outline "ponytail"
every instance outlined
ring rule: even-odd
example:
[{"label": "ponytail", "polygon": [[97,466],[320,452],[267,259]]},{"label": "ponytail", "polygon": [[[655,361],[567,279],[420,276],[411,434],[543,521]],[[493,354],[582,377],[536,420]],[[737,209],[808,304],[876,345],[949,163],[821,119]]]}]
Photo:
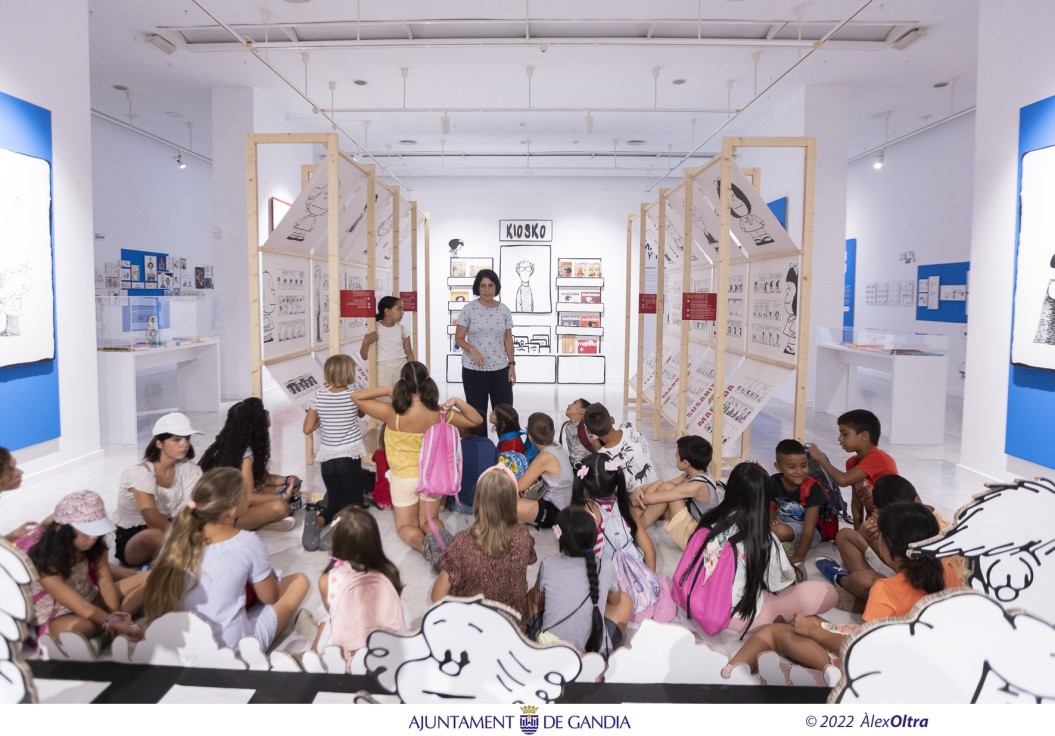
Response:
[{"label": "ponytail", "polygon": [[147,619],[152,621],[172,611],[180,610],[187,590],[188,573],[195,579],[194,588],[200,580],[200,568],[205,546],[205,524],[218,522],[228,511],[239,506],[244,490],[241,473],[233,468],[225,467],[211,470],[205,473],[192,491],[192,499],[174,518],[163,548],[153,566],[144,589],[144,606]]},{"label": "ponytail", "polygon": [[603,617],[599,608],[599,588],[597,564],[596,558],[591,549],[589,553],[584,555],[592,611],[591,630],[585,646],[586,652],[596,652],[600,651],[603,635],[604,626]]},{"label": "ponytail", "polygon": [[878,530],[891,556],[901,563],[901,569],[911,586],[928,594],[944,590],[944,567],[940,561],[931,557],[916,556],[916,551],[909,549],[910,545],[933,538],[941,532],[933,513],[920,503],[898,502],[885,507],[879,515]]}]

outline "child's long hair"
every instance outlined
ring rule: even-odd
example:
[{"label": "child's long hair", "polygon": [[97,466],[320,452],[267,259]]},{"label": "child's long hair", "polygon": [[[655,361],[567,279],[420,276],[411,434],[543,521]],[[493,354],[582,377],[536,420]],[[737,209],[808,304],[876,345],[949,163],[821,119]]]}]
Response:
[{"label": "child's long hair", "polygon": [[500,436],[508,432],[518,432],[522,430],[518,413],[514,407],[508,404],[498,404],[493,407],[493,411],[495,415],[495,425],[496,433]]},{"label": "child's long hair", "polygon": [[615,498],[621,515],[630,532],[631,538],[636,538],[637,525],[631,513],[624,472],[621,466],[605,452],[588,454],[583,460],[573,480],[572,493],[572,504],[585,506],[588,499]]},{"label": "child's long hair", "polygon": [[512,474],[502,466],[494,466],[484,471],[477,482],[473,502],[474,523],[470,533],[477,544],[489,558],[498,559],[504,555],[510,544],[510,529],[518,523],[517,514],[517,486]]},{"label": "child's long hair", "polygon": [[179,610],[187,590],[187,573],[199,581],[201,561],[206,544],[204,526],[209,523],[216,523],[231,509],[239,506],[244,491],[241,472],[229,467],[211,469],[203,475],[192,491],[192,500],[175,516],[163,547],[148,577],[144,592],[146,617],[153,620],[171,611]]},{"label": "child's long hair", "polygon": [[203,453],[199,466],[205,471],[221,467],[240,468],[247,449],[252,450],[254,486],[259,487],[267,477],[270,461],[270,442],[268,414],[261,399],[256,397],[249,397],[231,406],[224,425],[211,446]]},{"label": "child's long hair", "polygon": [[338,512],[331,540],[331,561],[323,572],[329,572],[335,565],[335,560],[343,560],[355,570],[361,572],[378,571],[388,578],[399,594],[403,587],[398,569],[385,555],[377,522],[369,512],[356,505],[350,505]]},{"label": "child's long hair", "polygon": [[593,611],[590,633],[585,645],[585,652],[600,652],[604,629],[604,621],[599,606],[600,595],[598,577],[597,559],[593,551],[597,536],[597,527],[594,515],[581,506],[571,505],[557,513],[556,526],[561,530],[558,545],[559,551],[569,557],[584,559]]},{"label": "child's long hair", "polygon": [[940,531],[938,523],[932,512],[920,503],[896,502],[884,508],[878,519],[878,530],[892,558],[902,561],[902,570],[911,586],[928,594],[944,590],[944,569],[940,560],[930,557],[909,555],[909,545],[936,537]]},{"label": "child's long hair", "polygon": [[400,377],[394,388],[392,396],[392,405],[397,414],[402,415],[410,408],[415,394],[426,408],[435,411],[439,411],[438,396],[438,387],[429,374],[426,366],[417,361],[408,361],[401,370]]},{"label": "child's long hair", "polygon": [[[740,544],[745,551],[746,584],[743,596],[732,610],[732,616],[753,620],[755,615],[758,596],[763,587],[769,563],[772,546],[769,519],[769,473],[760,465],[753,462],[742,462],[734,467],[727,482],[725,496],[718,506],[706,512],[700,520],[698,527],[711,529],[704,544],[697,553],[697,559],[711,538],[735,525],[738,531],[727,540],[732,544]],[[695,567],[696,559],[689,568]]]},{"label": "child's long hair", "polygon": [[[40,538],[30,550],[28,554],[41,577],[57,575],[64,579],[69,578],[80,554],[74,545],[77,530],[72,526],[52,521],[46,525]],[[91,548],[83,553],[85,558],[92,564],[107,552],[107,547],[102,537],[99,537]]]}]

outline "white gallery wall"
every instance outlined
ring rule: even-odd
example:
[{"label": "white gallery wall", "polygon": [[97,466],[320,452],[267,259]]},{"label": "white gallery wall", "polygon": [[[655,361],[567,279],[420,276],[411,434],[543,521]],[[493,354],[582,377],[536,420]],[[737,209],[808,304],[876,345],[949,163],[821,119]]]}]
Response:
[{"label": "white gallery wall", "polygon": [[94,310],[90,308],[94,299],[92,221],[92,163],[88,49],[89,16],[87,0],[72,0],[62,3],[4,3],[4,25],[14,30],[0,47],[0,91],[51,111],[53,146],[53,209],[56,321],[61,421],[61,438],[17,451],[19,462],[30,475],[87,458],[100,453],[97,396],[97,378]]},{"label": "white gallery wall", "polygon": [[[917,266],[971,261],[971,204],[973,193],[974,114],[969,114],[885,149],[885,166],[879,170],[874,169],[872,156],[853,161],[848,170],[846,238],[857,238],[855,305],[855,327],[948,335],[949,344],[947,385],[950,393],[963,396],[967,324],[916,320],[916,307],[866,304],[865,287],[868,282],[917,281]],[[980,274],[972,268],[968,311],[973,311],[974,288]],[[913,251],[917,262],[904,263],[899,254]]]},{"label": "white gallery wall", "polygon": [[[1017,203],[1017,147],[1020,108],[1055,94],[1055,65],[1051,61],[1051,30],[1055,25],[1055,3],[1009,3],[998,0],[980,0],[979,49],[971,254],[972,271],[983,276],[972,279],[969,316],[962,452],[962,464],[996,478],[1050,476],[1053,471],[1004,454]],[[1048,432],[1048,427],[1036,427],[1037,432]]]}]

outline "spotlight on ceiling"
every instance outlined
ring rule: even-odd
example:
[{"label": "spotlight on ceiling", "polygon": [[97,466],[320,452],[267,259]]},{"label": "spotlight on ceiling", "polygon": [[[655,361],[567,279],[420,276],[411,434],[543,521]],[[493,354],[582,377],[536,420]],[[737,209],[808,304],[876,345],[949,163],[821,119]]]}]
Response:
[{"label": "spotlight on ceiling", "polygon": [[177,48],[176,46],[165,38],[157,34],[151,34],[147,36],[147,41],[165,53],[170,55],[176,52]]},{"label": "spotlight on ceiling", "polygon": [[183,162],[181,153],[176,153],[178,154],[172,158],[176,163],[179,169],[182,170],[186,168],[187,164]]},{"label": "spotlight on ceiling", "polygon": [[876,157],[873,163],[873,167],[875,170],[879,170],[883,168],[885,163],[885,151],[881,151]]},{"label": "spotlight on ceiling", "polygon": [[449,116],[445,113],[440,119],[441,122],[442,132],[445,135],[449,135],[451,130],[450,125],[450,120]]},{"label": "spotlight on ceiling", "polygon": [[593,130],[593,120],[592,115],[588,112],[584,119],[584,134],[592,134]]}]

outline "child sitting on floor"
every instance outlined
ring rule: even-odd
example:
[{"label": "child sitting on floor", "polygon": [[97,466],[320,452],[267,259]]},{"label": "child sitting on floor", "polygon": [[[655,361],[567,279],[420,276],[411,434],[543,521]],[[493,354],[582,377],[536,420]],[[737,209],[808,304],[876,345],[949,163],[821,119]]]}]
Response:
[{"label": "child sitting on floor", "polygon": [[779,541],[789,546],[789,559],[792,564],[802,564],[810,550],[818,545],[821,539],[817,526],[821,510],[827,501],[821,485],[812,482],[804,503],[802,499],[803,484],[809,476],[807,451],[801,443],[793,439],[786,439],[779,442],[775,449],[777,474],[771,475],[770,494],[770,514],[771,530]]},{"label": "child sitting on floor", "polygon": [[655,482],[659,479],[652,460],[648,444],[637,429],[629,422],[624,422],[617,430],[613,419],[605,406],[599,403],[592,403],[585,412],[584,422],[588,431],[598,437],[602,445],[600,452],[607,455],[618,462],[625,477],[627,491],[631,492],[639,486]]}]

